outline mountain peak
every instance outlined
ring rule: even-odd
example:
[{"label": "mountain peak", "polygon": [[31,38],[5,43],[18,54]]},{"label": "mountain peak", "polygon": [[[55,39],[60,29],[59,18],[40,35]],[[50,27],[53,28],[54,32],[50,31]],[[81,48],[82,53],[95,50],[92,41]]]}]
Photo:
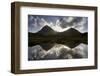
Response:
[{"label": "mountain peak", "polygon": [[38,32],[36,33],[40,34],[47,35],[52,35],[56,33],[56,31],[55,31],[50,27],[46,25],[47,26],[45,26]]},{"label": "mountain peak", "polygon": [[73,28],[71,28],[66,31],[71,30],[75,31],[79,32],[79,31]]},{"label": "mountain peak", "polygon": [[73,28],[71,28],[67,30],[58,34],[61,36],[70,36],[68,37],[75,36],[76,37],[81,35],[81,33],[75,29]]},{"label": "mountain peak", "polygon": [[39,31],[43,30],[43,31],[54,30],[52,28],[46,25]]}]

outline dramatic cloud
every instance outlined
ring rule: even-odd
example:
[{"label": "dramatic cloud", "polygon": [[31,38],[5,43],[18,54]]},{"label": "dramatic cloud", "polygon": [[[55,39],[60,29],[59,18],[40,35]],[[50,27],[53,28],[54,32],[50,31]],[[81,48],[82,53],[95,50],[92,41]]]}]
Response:
[{"label": "dramatic cloud", "polygon": [[60,44],[55,44],[52,48],[48,50],[44,50],[40,45],[32,46],[34,47],[29,47],[28,52],[29,52],[28,55],[28,60],[42,60],[57,59],[74,59],[83,58],[87,58],[88,56],[88,50],[87,52],[88,48],[87,45],[86,45],[82,43],[81,44],[74,48],[72,48],[72,49],[64,45]]},{"label": "dramatic cloud", "polygon": [[28,31],[31,32],[35,33],[36,32],[42,29],[42,26],[43,28],[46,24],[47,26],[47,22],[42,18],[37,17],[39,16],[33,17],[35,16],[28,16]]},{"label": "dramatic cloud", "polygon": [[77,56],[81,57],[82,58],[87,58],[88,57],[88,53],[87,49],[88,51],[88,46],[84,44],[80,44],[80,45],[72,49],[73,51],[74,56],[77,58]]},{"label": "dramatic cloud", "polygon": [[73,28],[81,32],[82,33],[89,31],[88,30],[88,18],[86,17],[79,17],[65,16],[49,16],[35,15],[29,15],[28,18],[28,31],[34,33],[38,32],[40,30],[45,26],[46,26],[46,25],[50,27],[54,30],[58,32],[62,32],[67,30],[71,28]]}]

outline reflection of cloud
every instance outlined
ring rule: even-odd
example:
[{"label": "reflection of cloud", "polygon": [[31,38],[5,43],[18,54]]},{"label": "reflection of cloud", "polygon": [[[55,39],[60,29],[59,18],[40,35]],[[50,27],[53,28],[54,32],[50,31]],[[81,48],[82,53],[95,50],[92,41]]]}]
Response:
[{"label": "reflection of cloud", "polygon": [[43,49],[40,45],[32,46],[34,47],[29,47],[28,52],[29,50],[29,55],[28,56],[29,60],[40,60],[45,59],[43,60],[47,59],[45,60],[52,59],[72,59],[77,58],[75,59],[80,58],[87,58],[88,56],[87,47],[88,49],[87,45],[83,44],[81,44],[76,47],[72,49],[64,45],[60,44],[55,44],[52,48],[47,51]]},{"label": "reflection of cloud", "polygon": [[88,49],[87,45],[81,44],[80,45],[72,49],[74,54],[81,57],[86,58],[87,58],[88,54],[87,48]]},{"label": "reflection of cloud", "polygon": [[64,16],[38,16],[32,15],[34,16],[30,15],[28,17],[28,27],[29,25],[28,30],[29,32],[33,32],[33,33],[37,32],[43,28],[43,27],[47,25],[48,26],[52,28],[54,30],[58,32],[62,32],[68,30],[68,29],[73,28],[81,32],[82,33],[89,31],[88,30],[88,24],[87,17],[73,17],[69,16],[71,17],[67,16],[63,17]]},{"label": "reflection of cloud", "polygon": [[38,45],[31,47],[29,47],[28,52],[29,60],[35,60],[42,59],[44,56],[46,52],[43,48],[42,50],[42,47]]}]

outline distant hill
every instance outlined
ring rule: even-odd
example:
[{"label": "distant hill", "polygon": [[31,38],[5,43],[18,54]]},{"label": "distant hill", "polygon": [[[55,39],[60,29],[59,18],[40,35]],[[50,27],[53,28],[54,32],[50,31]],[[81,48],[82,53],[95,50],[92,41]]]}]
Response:
[{"label": "distant hill", "polygon": [[48,26],[44,26],[41,30],[36,33],[33,33],[33,35],[39,35],[46,36],[51,35],[55,35],[56,31],[55,31],[51,28]]},{"label": "distant hill", "polygon": [[56,31],[55,31],[51,28],[48,26],[44,26],[41,30],[37,32],[37,34],[46,35],[52,35],[56,34]]},{"label": "distant hill", "polygon": [[88,36],[88,35],[87,31],[86,33],[83,33],[82,36]]},{"label": "distant hill", "polygon": [[86,35],[87,37],[87,33],[81,34],[83,33],[81,33],[77,30],[73,28],[71,28],[63,32],[57,32],[53,30],[53,29],[48,26],[46,26],[42,28],[39,32],[35,33],[28,33],[29,37],[31,37],[35,36],[33,37],[38,36],[57,36],[55,37],[59,36],[63,36],[64,38],[64,36],[71,37],[76,37],[85,36]]},{"label": "distant hill", "polygon": [[39,32],[35,33],[28,33],[29,35],[29,37],[34,36],[34,37],[37,36],[67,36],[68,37],[73,36],[77,36],[86,35],[88,33],[84,34],[80,33],[80,32],[73,28],[70,28],[70,29],[63,32],[57,32],[53,30],[53,29],[48,26],[46,26],[42,28]]},{"label": "distant hill", "polygon": [[68,37],[73,36],[81,36],[82,34],[80,32],[73,28],[71,28],[63,32],[61,32],[57,35],[60,36],[68,36],[66,37],[70,36]]}]

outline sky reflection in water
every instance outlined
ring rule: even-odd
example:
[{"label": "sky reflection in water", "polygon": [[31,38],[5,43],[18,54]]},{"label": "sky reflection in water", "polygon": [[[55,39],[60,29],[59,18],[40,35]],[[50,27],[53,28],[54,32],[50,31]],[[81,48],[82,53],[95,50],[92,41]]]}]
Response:
[{"label": "sky reflection in water", "polygon": [[86,44],[80,43],[82,44],[80,44],[77,46],[73,48],[71,48],[65,45],[61,44],[55,44],[51,49],[47,50],[43,49],[40,45],[36,45],[31,47],[28,47],[28,60],[45,60],[60,59],[77,59],[84,58],[88,58],[88,45]]}]

